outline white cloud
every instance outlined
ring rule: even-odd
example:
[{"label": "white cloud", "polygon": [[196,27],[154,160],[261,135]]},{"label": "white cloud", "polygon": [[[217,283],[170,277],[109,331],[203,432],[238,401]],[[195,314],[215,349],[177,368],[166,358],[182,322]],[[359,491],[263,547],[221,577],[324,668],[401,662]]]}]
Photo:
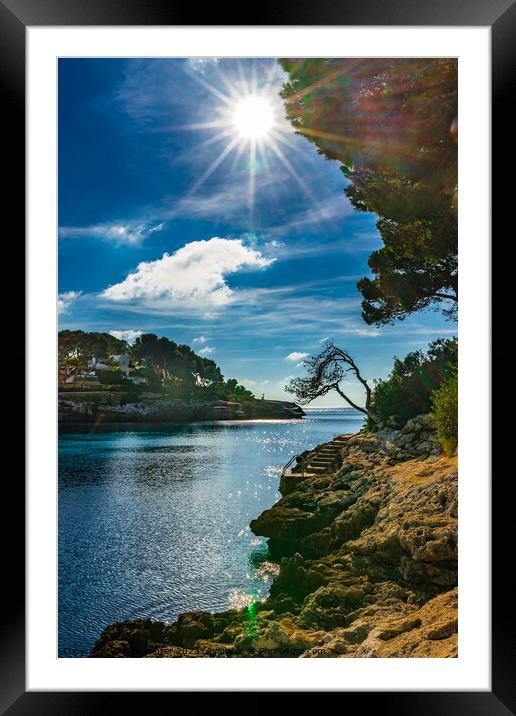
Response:
[{"label": "white cloud", "polygon": [[202,344],[206,343],[207,340],[205,336],[202,335],[193,339],[193,343],[198,343]]},{"label": "white cloud", "polygon": [[257,381],[250,379],[245,379],[241,381],[241,384],[247,387],[250,387],[257,384]]},{"label": "white cloud", "polygon": [[215,352],[215,348],[207,346],[205,346],[205,347],[198,351],[199,355],[210,355],[214,353]]},{"label": "white cloud", "polygon": [[101,296],[115,302],[164,303],[169,306],[201,308],[216,307],[228,304],[233,299],[233,292],[226,282],[226,276],[247,268],[255,269],[269,266],[274,260],[263,257],[260,252],[246,247],[241,240],[214,237],[206,241],[197,241],[186,244],[171,255],[165,253],[161,259],[140,263],[135,272],[128,275],[124,281],[109,287],[102,292]]},{"label": "white cloud", "polygon": [[143,331],[130,329],[125,330],[113,330],[109,331],[110,335],[120,340],[124,340],[131,344],[140,336],[143,334]]},{"label": "white cloud", "polygon": [[303,352],[293,352],[291,353],[285,357],[285,361],[286,360],[294,362],[298,361],[303,360],[309,357],[309,353]]},{"label": "white cloud", "polygon": [[70,238],[87,237],[102,238],[110,240],[120,244],[138,244],[152,234],[160,231],[166,226],[163,222],[156,224],[128,222],[112,223],[100,224],[84,227],[60,227],[59,232],[60,238]]},{"label": "white cloud", "polygon": [[82,291],[68,291],[58,295],[58,314],[61,314],[67,312],[73,302],[81,295]]}]

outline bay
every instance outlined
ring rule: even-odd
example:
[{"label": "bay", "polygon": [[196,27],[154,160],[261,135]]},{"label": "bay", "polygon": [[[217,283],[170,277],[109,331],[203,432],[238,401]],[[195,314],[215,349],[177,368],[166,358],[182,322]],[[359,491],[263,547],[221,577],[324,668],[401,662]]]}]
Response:
[{"label": "bay", "polygon": [[306,409],[307,415],[303,420],[232,421],[163,426],[142,425],[106,426],[95,432],[74,426],[61,433],[59,441],[59,615],[59,657],[86,657],[104,627],[116,621],[139,618],[172,621],[182,612],[201,609],[217,612],[253,599],[265,598],[274,570],[267,562],[266,541],[251,534],[248,523],[280,498],[277,490],[282,467],[292,456],[341,434],[359,431],[364,416],[351,408]]}]

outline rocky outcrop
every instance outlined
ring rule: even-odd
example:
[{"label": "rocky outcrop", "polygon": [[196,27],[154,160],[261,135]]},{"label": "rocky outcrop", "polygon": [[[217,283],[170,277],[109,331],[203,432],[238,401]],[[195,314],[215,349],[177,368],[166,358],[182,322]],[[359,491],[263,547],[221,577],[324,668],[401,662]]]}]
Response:
[{"label": "rocky outcrop", "polygon": [[282,419],[301,418],[306,414],[296,403],[285,401],[259,400],[238,402],[226,401],[188,401],[180,399],[169,399],[158,397],[134,399],[119,392],[99,391],[75,392],[68,391],[59,395],[58,406],[59,423],[93,423],[97,425],[105,423],[142,422],[162,422],[179,423],[209,420]]},{"label": "rocky outcrop", "polygon": [[219,614],[196,612],[182,615],[174,625],[140,621],[116,623],[104,631],[97,643],[92,656],[201,657],[269,657],[296,656],[304,658],[417,657],[456,657],[457,649],[457,459],[439,454],[433,426],[428,416],[420,416],[400,431],[386,429],[374,434],[366,433],[350,436],[342,442],[340,466],[321,474],[291,476],[286,493],[277,503],[250,524],[255,534],[268,537],[271,555],[280,566],[267,599],[239,611],[232,610]]}]

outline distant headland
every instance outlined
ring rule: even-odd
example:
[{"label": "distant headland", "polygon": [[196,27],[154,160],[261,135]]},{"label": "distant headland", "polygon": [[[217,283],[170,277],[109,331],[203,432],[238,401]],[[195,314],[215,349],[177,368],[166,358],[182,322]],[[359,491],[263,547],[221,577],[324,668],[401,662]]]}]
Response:
[{"label": "distant headland", "polygon": [[69,424],[94,423],[98,425],[109,423],[179,423],[199,421],[270,419],[299,419],[305,415],[304,411],[294,402],[259,399],[240,401],[225,401],[221,400],[209,401],[164,398],[158,394],[143,394],[136,400],[129,398],[126,393],[109,391],[71,391],[60,391],[58,403],[58,418],[60,424]]},{"label": "distant headland", "polygon": [[141,334],[132,345],[107,333],[62,330],[59,334],[58,418],[60,423],[85,423],[166,422],[177,423],[204,420],[284,419],[301,418],[306,414],[296,403],[255,397],[253,393],[235,379],[225,379],[215,361],[195,353],[188,345],[180,345],[165,337],[159,337],[154,334]]}]

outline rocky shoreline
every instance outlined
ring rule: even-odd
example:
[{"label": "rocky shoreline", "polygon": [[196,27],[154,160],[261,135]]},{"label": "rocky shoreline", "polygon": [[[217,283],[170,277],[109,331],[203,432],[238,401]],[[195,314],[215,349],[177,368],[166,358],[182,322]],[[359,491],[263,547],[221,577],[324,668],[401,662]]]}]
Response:
[{"label": "rocky shoreline", "polygon": [[296,403],[285,401],[261,400],[235,402],[231,401],[189,401],[181,399],[167,399],[158,395],[145,397],[134,398],[119,392],[101,391],[74,392],[66,391],[58,395],[58,416],[60,424],[94,423],[95,424],[152,422],[157,423],[181,423],[197,421],[301,418],[306,414]]},{"label": "rocky shoreline", "polygon": [[182,614],[173,625],[147,620],[125,621],[106,627],[93,649],[92,657],[299,657],[303,658],[418,657],[456,657],[458,653],[457,610],[457,458],[442,456],[430,416],[417,416],[401,430],[384,429],[375,434],[365,433],[337,437],[338,451],[325,445],[299,457],[293,472],[282,476],[280,487],[282,498],[250,524],[254,534],[268,537],[271,563],[276,573],[268,597],[262,602],[252,602],[242,609],[213,614],[201,611]]}]

